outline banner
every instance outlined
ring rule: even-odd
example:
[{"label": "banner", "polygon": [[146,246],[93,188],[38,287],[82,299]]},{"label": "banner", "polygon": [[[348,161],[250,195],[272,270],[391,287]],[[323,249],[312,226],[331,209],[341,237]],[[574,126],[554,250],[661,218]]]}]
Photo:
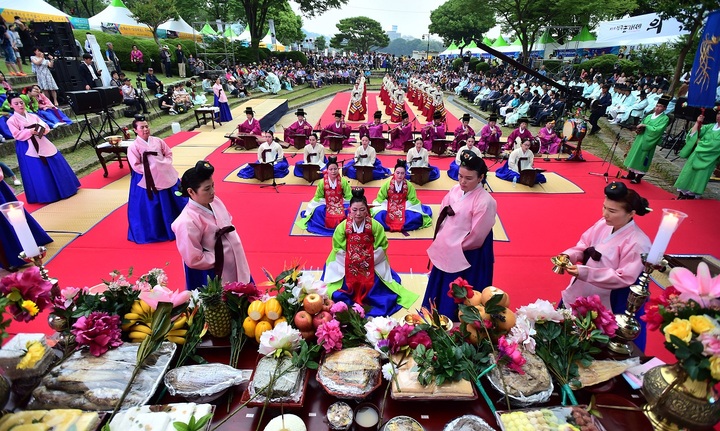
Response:
[{"label": "banner", "polygon": [[87,18],[70,17],[69,19],[72,26],[75,30],[90,30],[89,22]]},{"label": "banner", "polygon": [[694,107],[714,107],[716,92],[720,70],[720,9],[710,13],[705,24],[703,33],[699,40],[698,48],[690,75],[690,79],[688,93],[688,105]]},{"label": "banner", "polygon": [[641,44],[644,39],[679,36],[688,32],[682,29],[681,24],[674,18],[663,20],[657,13],[648,14],[611,21],[605,21],[599,23],[597,43],[616,42],[621,42]]},{"label": "banner", "polygon": [[269,27],[269,31],[271,38],[271,43],[272,45],[276,45],[276,38],[274,20],[269,18],[268,23]]}]

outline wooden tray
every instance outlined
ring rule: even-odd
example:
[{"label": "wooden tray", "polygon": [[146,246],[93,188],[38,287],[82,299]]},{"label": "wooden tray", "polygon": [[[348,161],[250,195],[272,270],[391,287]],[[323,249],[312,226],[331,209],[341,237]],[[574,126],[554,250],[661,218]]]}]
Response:
[{"label": "wooden tray", "polygon": [[402,379],[416,379],[417,373],[410,370],[415,366],[414,358],[410,357],[405,360],[405,364],[398,370],[398,379],[400,379],[401,385],[400,387],[401,391],[397,391],[397,387],[394,382],[391,385],[391,396],[393,400],[404,401],[429,401],[446,400],[469,401],[476,400],[478,395],[474,385],[469,382],[470,390],[465,395],[457,394],[453,394],[433,393],[435,386],[434,384],[427,386],[427,390],[423,392],[416,392],[410,393],[406,392],[402,392]]}]

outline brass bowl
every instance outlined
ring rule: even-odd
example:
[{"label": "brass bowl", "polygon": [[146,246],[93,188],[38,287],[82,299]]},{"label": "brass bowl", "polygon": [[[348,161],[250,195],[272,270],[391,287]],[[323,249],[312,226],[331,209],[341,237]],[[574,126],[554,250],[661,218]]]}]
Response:
[{"label": "brass bowl", "polygon": [[554,266],[552,270],[557,274],[564,274],[566,268],[570,263],[569,259],[563,255],[558,255],[550,259]]},{"label": "brass bowl", "polygon": [[[417,314],[407,314],[404,318],[405,323],[413,326],[418,324],[425,323],[425,320]],[[450,318],[444,315],[440,315],[440,322],[442,328],[449,332],[453,329],[454,325]]]},{"label": "brass bowl", "polygon": [[113,146],[118,146],[123,139],[123,137],[121,136],[108,136],[104,138],[107,139],[105,140]]}]

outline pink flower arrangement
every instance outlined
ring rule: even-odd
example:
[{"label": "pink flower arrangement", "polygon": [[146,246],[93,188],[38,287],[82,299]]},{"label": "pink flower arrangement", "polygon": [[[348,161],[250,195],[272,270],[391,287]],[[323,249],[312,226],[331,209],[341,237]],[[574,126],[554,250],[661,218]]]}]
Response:
[{"label": "pink flower arrangement", "polygon": [[355,312],[360,315],[361,319],[365,317],[365,310],[361,304],[355,303],[354,303],[352,307]]},{"label": "pink flower arrangement", "polygon": [[704,347],[703,352],[706,356],[720,356],[720,335],[716,333],[703,333],[698,336],[698,340],[702,343],[703,347]]},{"label": "pink flower arrangement", "polygon": [[330,312],[334,315],[348,310],[348,307],[346,303],[339,301],[340,302],[335,302],[330,308]]},{"label": "pink flower arrangement", "polygon": [[82,316],[73,324],[71,332],[75,335],[78,348],[85,346],[89,347],[90,353],[96,357],[100,356],[106,352],[111,348],[122,345],[120,324],[121,320],[119,315],[110,315],[105,312],[95,311],[86,316]]},{"label": "pink flower arrangement", "polygon": [[587,297],[578,297],[570,306],[574,316],[583,316],[590,315],[592,321],[596,328],[601,330],[606,335],[613,337],[618,327],[613,313],[604,306],[598,295],[592,295]]},{"label": "pink flower arrangement", "polygon": [[671,306],[671,303],[676,302],[679,298],[680,293],[672,286],[668,286],[658,298],[650,298],[645,305],[645,314],[639,318],[646,322],[648,330],[658,330],[662,325],[664,321],[663,315],[660,312],[660,308],[666,309]]},{"label": "pink flower arrangement", "polygon": [[694,275],[690,270],[680,267],[673,268],[669,275],[669,280],[680,293],[681,299],[694,301],[703,307],[711,307],[720,305],[720,276],[712,277],[706,263],[702,262],[697,266],[697,275]]},{"label": "pink flower arrangement", "polygon": [[254,283],[230,282],[223,287],[225,295],[230,294],[240,297],[244,297],[250,302],[260,298],[261,294],[257,287]]},{"label": "pink flower arrangement", "polygon": [[342,349],[342,341],[343,335],[340,326],[340,322],[334,319],[323,323],[318,327],[316,331],[317,343],[323,347],[326,352],[330,352]]},{"label": "pink flower arrangement", "polygon": [[[52,303],[51,291],[52,287],[52,283],[42,278],[38,267],[34,266],[22,272],[12,273],[0,279],[0,294],[4,295],[9,302],[7,308],[15,320],[19,321],[28,322],[34,319],[35,315]],[[34,306],[30,306],[29,300]]]},{"label": "pink flower arrangement", "polygon": [[391,353],[394,354],[398,353],[406,348],[409,344],[409,337],[411,332],[413,331],[414,327],[406,324],[403,324],[395,327],[391,330],[387,338],[388,342],[388,346]]},{"label": "pink flower arrangement", "polygon": [[457,305],[465,301],[465,299],[471,299],[474,295],[473,287],[468,282],[459,276],[457,279],[450,283],[449,289],[447,293],[448,297],[452,298]]},{"label": "pink flower arrangement", "polygon": [[504,362],[507,368],[522,375],[525,374],[521,367],[526,363],[526,361],[516,343],[509,341],[505,336],[501,336],[498,340],[498,362]]},{"label": "pink flower arrangement", "polygon": [[145,301],[154,311],[157,307],[159,302],[165,302],[172,303],[174,308],[186,303],[189,302],[191,296],[191,292],[186,290],[179,291],[174,291],[162,285],[157,285],[149,291],[140,292],[139,299]]},{"label": "pink flower arrangement", "polygon": [[423,345],[426,349],[430,349],[432,345],[432,341],[429,335],[424,331],[419,331],[409,337],[408,342],[409,347],[413,350],[419,345]]}]

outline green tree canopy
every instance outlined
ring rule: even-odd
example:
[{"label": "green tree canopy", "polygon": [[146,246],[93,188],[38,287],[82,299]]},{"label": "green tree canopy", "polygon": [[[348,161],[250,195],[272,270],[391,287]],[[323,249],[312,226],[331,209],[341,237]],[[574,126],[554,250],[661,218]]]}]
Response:
[{"label": "green tree canopy", "polygon": [[[388,46],[382,49],[383,52],[398,56],[411,56],[414,51],[426,51],[428,48],[427,40],[417,39],[412,39],[398,38],[393,40],[392,40]],[[430,40],[430,51],[441,52],[444,48],[443,44],[436,40]]]},{"label": "green tree canopy", "polygon": [[[490,9],[481,4],[478,0],[449,0],[436,9],[432,11],[430,16],[431,22],[429,27],[429,31],[442,37],[447,46],[454,41],[458,42],[463,40],[468,44],[473,40],[481,41],[484,34],[495,25],[495,18],[493,14],[488,12]],[[462,49],[464,45],[459,47]]]},{"label": "green tree canopy", "polygon": [[344,49],[362,53],[369,51],[373,48],[379,48],[387,46],[390,42],[389,38],[383,31],[380,23],[370,18],[361,16],[339,20],[336,26],[340,32],[331,37],[330,46],[337,49]]},{"label": "green tree canopy", "polygon": [[320,35],[315,40],[315,47],[318,51],[322,51],[326,49],[327,47],[327,41],[325,37],[326,36]]},{"label": "green tree canopy", "polygon": [[133,14],[133,18],[139,22],[146,25],[151,29],[155,43],[160,44],[157,35],[157,30],[159,26],[171,19],[177,19],[178,15],[175,6],[174,0],[128,0],[126,5]]},{"label": "green tree canopy", "polygon": [[268,13],[268,19],[274,19],[276,38],[282,43],[286,45],[303,40],[304,36],[302,29],[303,22],[301,17],[295,14],[288,2],[286,2],[279,7],[272,7]]}]

